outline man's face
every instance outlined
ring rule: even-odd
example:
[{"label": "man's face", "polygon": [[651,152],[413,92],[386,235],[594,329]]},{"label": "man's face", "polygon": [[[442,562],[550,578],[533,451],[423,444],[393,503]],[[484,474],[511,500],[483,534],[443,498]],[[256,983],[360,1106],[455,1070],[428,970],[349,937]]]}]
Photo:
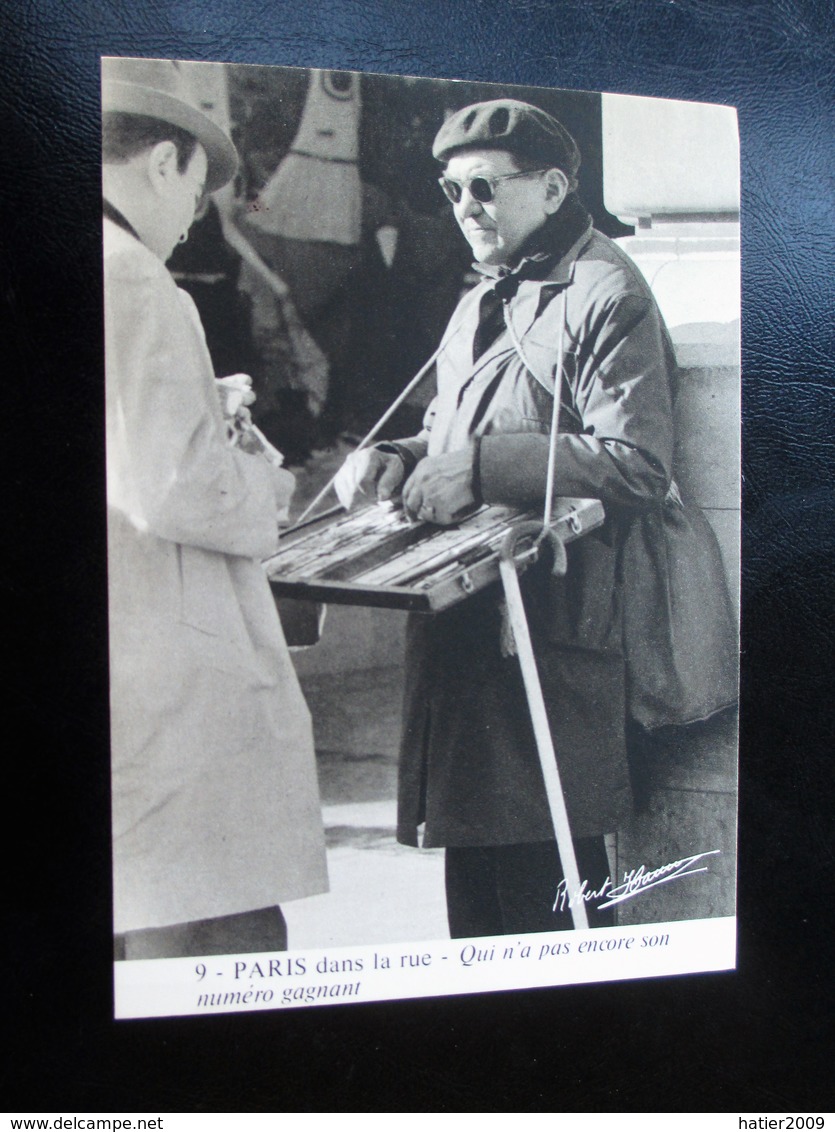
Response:
[{"label": "man's face", "polygon": [[187,167],[182,174],[176,167],[176,160],[166,171],[161,196],[159,216],[159,231],[160,251],[164,260],[168,259],[181,238],[186,235],[193,221],[204,190],[207,172],[207,157],[202,147],[198,144]]},{"label": "man's face", "polygon": [[543,172],[495,182],[493,200],[482,204],[472,196],[468,186],[472,177],[503,177],[520,171],[512,155],[504,151],[482,150],[467,150],[454,155],[447,164],[444,176],[463,185],[461,200],[453,206],[456,219],[478,262],[491,265],[512,265],[518,252],[530,234],[542,225],[549,216],[547,183]]}]

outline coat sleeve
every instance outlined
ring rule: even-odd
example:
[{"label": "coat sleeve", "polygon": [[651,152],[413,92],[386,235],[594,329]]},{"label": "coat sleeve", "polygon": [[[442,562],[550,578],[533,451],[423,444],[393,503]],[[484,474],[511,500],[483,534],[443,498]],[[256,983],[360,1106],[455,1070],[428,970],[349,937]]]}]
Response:
[{"label": "coat sleeve", "polygon": [[374,446],[384,450],[393,445],[399,450],[406,468],[406,479],[411,473],[415,467],[427,454],[432,427],[436,412],[437,396],[432,399],[425,412],[421,430],[416,436],[400,438],[393,442],[382,442]]},{"label": "coat sleeve", "polygon": [[216,397],[211,366],[202,331],[183,304],[180,293],[161,264],[160,273],[131,261],[131,256],[116,256],[108,265],[105,277],[108,501],[139,530],[179,543],[245,557],[265,557],[275,550],[277,532],[275,499],[270,468],[265,461],[230,447]]},{"label": "coat sleeve", "polygon": [[[567,355],[575,371],[569,377],[584,430],[579,434],[559,433],[556,446],[555,493],[562,496],[598,498],[606,503],[638,508],[663,497],[670,483],[673,443],[671,384],[674,361],[668,336],[654,300],[642,294],[626,293],[607,302],[601,309],[589,312],[573,353]],[[485,502],[526,506],[544,499],[550,437],[536,433],[487,435],[482,440],[478,457],[481,488]]]}]

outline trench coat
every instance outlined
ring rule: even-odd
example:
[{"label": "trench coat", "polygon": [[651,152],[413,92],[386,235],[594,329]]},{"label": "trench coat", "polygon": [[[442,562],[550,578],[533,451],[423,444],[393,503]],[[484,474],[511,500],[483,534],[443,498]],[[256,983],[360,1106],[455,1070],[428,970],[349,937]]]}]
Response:
[{"label": "trench coat", "polygon": [[[648,285],[627,256],[608,238],[588,227],[542,280],[524,279],[504,307],[505,330],[474,363],[473,343],[482,303],[496,280],[487,278],[463,298],[447,329],[437,363],[438,390],[419,436],[403,442],[417,459],[473,445],[483,501],[528,507],[543,504],[555,380],[560,403],[555,494],[601,499],[607,516],[603,527],[568,545],[568,574],[556,580],[540,567],[523,576],[523,593],[574,837],[615,831],[632,810],[625,741],[626,695],[621,578],[623,548],[633,515],[662,506],[670,484],[673,449],[672,388],[674,357],[666,329]],[[551,840],[554,836],[517,659],[502,652],[501,591],[497,586],[434,618],[412,618],[408,627],[406,692],[400,769],[398,837],[407,844],[417,844],[417,826],[425,821],[424,846],[500,845]],[[559,376],[558,341],[565,317],[563,370]]]},{"label": "trench coat", "polygon": [[221,916],[270,906],[327,890],[324,844],[309,713],[300,690],[260,560],[274,550],[277,538],[275,497],[267,462],[228,446],[211,364],[196,309],[161,262],[133,236],[105,219],[106,410],[114,889],[115,930],[120,932]]}]

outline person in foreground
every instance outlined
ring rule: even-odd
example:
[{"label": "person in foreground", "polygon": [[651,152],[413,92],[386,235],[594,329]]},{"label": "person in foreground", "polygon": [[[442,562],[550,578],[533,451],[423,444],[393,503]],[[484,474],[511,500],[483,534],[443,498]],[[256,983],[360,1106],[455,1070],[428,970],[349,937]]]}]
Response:
[{"label": "person in foreground", "polygon": [[[607,515],[603,527],[568,545],[568,574],[556,579],[541,567],[522,578],[527,611],[561,774],[581,881],[585,879],[590,926],[613,924],[612,909],[601,909],[610,872],[604,836],[620,827],[633,808],[626,747],[627,685],[622,599],[627,538],[636,520],[671,505],[673,350],[648,284],[624,252],[594,228],[576,193],[580,154],[574,140],[555,118],[527,103],[502,99],[465,107],[446,121],[435,139],[433,153],[444,169],[440,181],[484,279],[463,298],[446,331],[436,365],[437,391],[419,435],[354,453],[341,470],[335,487],[345,506],[399,496],[406,511],[421,520],[448,525],[480,503],[541,507],[544,502],[553,396],[560,398],[554,489],[557,496],[600,498]],[[517,658],[507,646],[506,615],[498,585],[435,617],[414,616],[408,625],[406,693],[399,781],[398,839],[415,846],[422,822],[424,847],[444,846],[449,927],[453,938],[572,928],[556,846]],[[565,357],[559,374],[560,338]]]},{"label": "person in foreground", "polygon": [[294,478],[262,457],[232,446],[200,321],[189,297],[177,288],[165,264],[175,245],[185,238],[203,193],[223,186],[234,174],[238,159],[230,138],[190,98],[176,63],[106,58],[103,62],[103,179],[114,907],[117,958],[137,959],[284,949],[288,942],[280,903],[327,890],[327,873],[310,722],[260,560],[275,550],[279,518],[289,505]]}]

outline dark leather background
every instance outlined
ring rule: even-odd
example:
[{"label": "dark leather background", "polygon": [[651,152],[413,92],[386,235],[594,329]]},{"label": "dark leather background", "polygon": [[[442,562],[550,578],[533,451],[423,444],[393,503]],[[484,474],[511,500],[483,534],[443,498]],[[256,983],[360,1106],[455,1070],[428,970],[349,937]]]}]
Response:
[{"label": "dark leather background", "polygon": [[[283,0],[10,1],[0,15],[4,327],[4,559],[11,708],[6,717],[6,826],[16,832],[8,859],[11,954],[4,1012],[15,1028],[3,1106],[12,1111],[641,1111],[813,1111],[825,1106],[831,1075],[833,804],[832,780],[835,625],[835,340],[834,319],[835,10],[831,0]],[[739,972],[645,982],[254,1015],[113,1024],[110,1020],[106,659],[97,112],[100,52],[323,66],[616,91],[727,103],[739,107],[743,180],[744,620]]]}]

